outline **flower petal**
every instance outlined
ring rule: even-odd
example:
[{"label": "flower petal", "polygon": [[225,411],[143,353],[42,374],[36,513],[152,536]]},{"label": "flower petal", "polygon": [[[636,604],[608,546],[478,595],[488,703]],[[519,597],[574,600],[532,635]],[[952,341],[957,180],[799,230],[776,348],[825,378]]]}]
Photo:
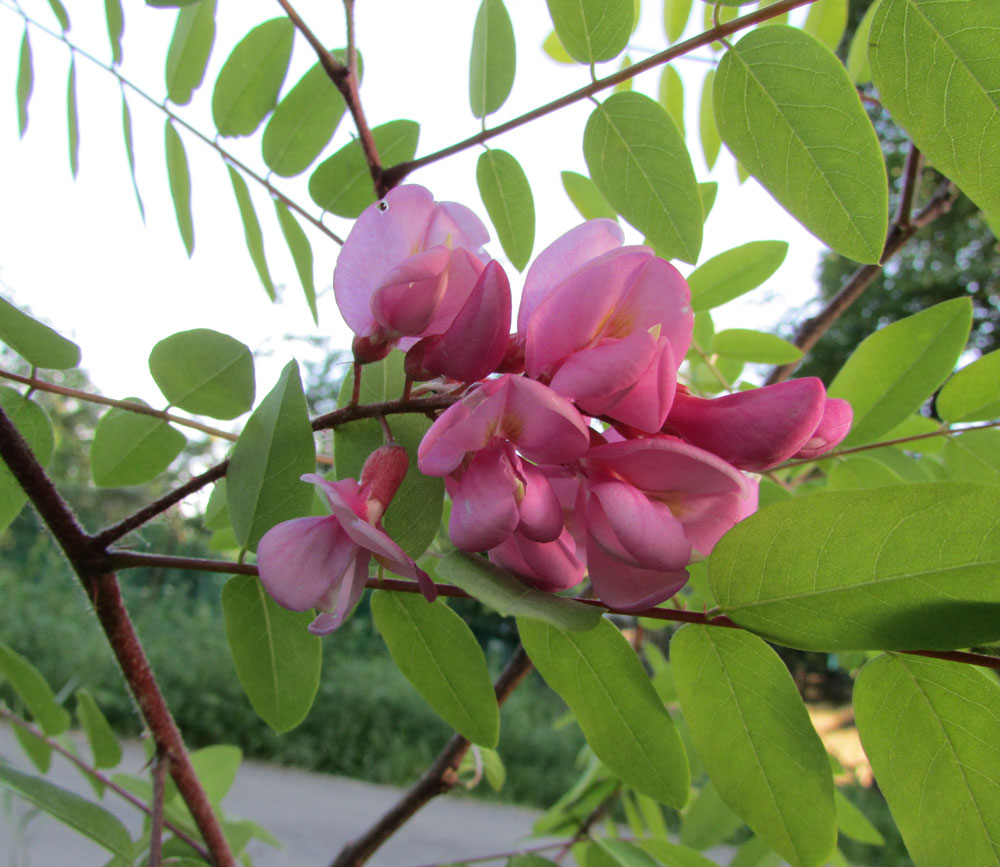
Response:
[{"label": "flower petal", "polygon": [[453,503],[449,523],[449,536],[458,549],[472,552],[488,550],[498,545],[516,529],[520,520],[514,494],[519,482],[514,473],[507,456],[502,448],[492,448],[479,451],[460,479],[452,497]]},{"label": "flower petal", "polygon": [[557,539],[563,530],[563,509],[558,497],[548,479],[538,468],[524,462],[519,462],[524,484],[524,495],[518,504],[519,522],[517,531],[534,542],[549,542]]},{"label": "flower petal", "polygon": [[853,418],[853,409],[847,400],[827,398],[824,408],[823,415],[817,427],[803,446],[792,457],[798,459],[811,459],[827,452],[839,444],[849,433]]},{"label": "flower petal", "polygon": [[612,607],[624,610],[640,610],[654,606],[674,595],[684,586],[688,577],[686,569],[667,571],[645,569],[629,565],[608,555],[596,543],[588,542],[587,551],[588,573],[595,592],[601,601]]},{"label": "flower petal", "polygon": [[539,589],[548,592],[557,592],[577,585],[583,578],[584,566],[576,553],[576,547],[572,537],[565,529],[556,540],[544,543],[533,541],[517,531],[498,546],[489,551],[489,560],[527,580]]}]

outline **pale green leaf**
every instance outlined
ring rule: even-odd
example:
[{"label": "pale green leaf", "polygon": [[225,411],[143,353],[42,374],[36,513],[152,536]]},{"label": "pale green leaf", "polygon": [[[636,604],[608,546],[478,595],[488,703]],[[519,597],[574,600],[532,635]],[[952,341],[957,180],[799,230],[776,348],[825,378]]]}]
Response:
[{"label": "pale green leaf", "polygon": [[[52,424],[48,416],[40,406],[14,389],[0,386],[0,406],[34,453],[36,459],[43,467],[47,465],[54,450],[54,434]],[[27,495],[4,461],[0,461],[0,532],[7,528],[20,512],[27,500]]]},{"label": "pale green leaf", "polygon": [[37,737],[15,723],[10,727],[16,740],[24,753],[35,767],[43,774],[47,774],[50,768],[53,749],[45,740]]},{"label": "pale green leaf", "polygon": [[122,751],[118,740],[106,718],[93,697],[85,688],[76,689],[76,716],[86,734],[93,758],[93,765],[97,768],[109,768],[117,766],[122,761]]},{"label": "pale green leaf", "polygon": [[627,785],[667,805],[679,808],[687,801],[690,779],[685,750],[677,731],[652,686],[638,658],[626,639],[610,621],[601,619],[595,628],[580,632],[564,632],[548,624],[525,617],[518,617],[518,628],[526,651],[547,683],[560,695],[574,713],[591,748],[604,765]]},{"label": "pale green leaf", "polygon": [[784,867],[785,863],[783,859],[769,847],[765,841],[758,837],[752,837],[740,846],[733,858],[729,863],[729,867]]},{"label": "pale green leaf", "polygon": [[802,29],[807,33],[815,38],[831,51],[836,51],[846,29],[848,17],[848,0],[817,0],[809,7],[806,20]]},{"label": "pale green leaf", "polygon": [[190,753],[190,761],[210,803],[217,807],[233,785],[238,770],[243,758],[242,751],[236,746],[224,744],[216,744],[201,748]]},{"label": "pale green leaf", "polygon": [[854,704],[859,733],[878,782],[916,867],[938,867],[946,865],[1000,864],[1000,747],[995,736],[1000,719],[1000,686],[995,679],[975,667],[954,662],[894,654],[880,657],[865,665],[854,684]]},{"label": "pale green leaf", "polygon": [[227,165],[228,171],[240,214],[246,245],[257,274],[269,297],[272,301],[276,300],[275,288],[268,269],[263,244],[263,238],[260,226],[246,182],[233,166]]},{"label": "pale green leaf", "polygon": [[535,224],[534,203],[530,185],[522,168],[515,158],[505,151],[490,149],[482,154],[477,163],[477,183],[484,205],[497,232],[501,244],[511,263],[522,272],[530,259],[534,242]]},{"label": "pale green leaf", "polygon": [[284,368],[275,386],[250,416],[233,450],[227,473],[227,502],[234,532],[240,545],[253,550],[264,533],[278,522],[308,515],[313,501],[313,488],[300,480],[302,475],[315,470],[315,449],[311,425],[296,362],[291,360]]},{"label": "pale green leaf", "polygon": [[761,837],[794,866],[819,867],[831,853],[837,840],[832,776],[825,751],[785,664],[762,640],[747,632],[688,624],[678,629],[671,642],[671,660],[680,701],[699,755],[722,799]]},{"label": "pale green leaf", "polygon": [[992,420],[1000,417],[1000,350],[994,350],[958,371],[942,388],[936,399],[935,407],[942,419],[954,423]]},{"label": "pale green leaf", "polygon": [[697,850],[703,850],[724,842],[743,826],[743,820],[733,812],[721,797],[712,781],[708,780],[689,803],[683,814],[679,839],[682,844]]},{"label": "pale green leaf", "polygon": [[716,354],[736,358],[744,362],[766,364],[782,364],[796,361],[802,357],[802,350],[776,335],[749,329],[728,329],[715,334],[710,351]]},{"label": "pale green leaf", "polygon": [[[357,218],[375,199],[373,181],[359,140],[354,140],[320,164],[310,176],[308,186],[310,197],[320,207],[342,217]],[[372,128],[372,134],[383,165],[392,165],[412,159],[416,151],[419,134],[419,123],[407,120],[397,120]]]},{"label": "pale green leaf", "polygon": [[584,153],[591,177],[612,206],[627,220],[647,237],[661,256],[695,263],[701,246],[704,217],[697,183],[686,146],[676,126],[660,105],[646,96],[636,93],[617,93],[596,107],[588,120],[584,135]]},{"label": "pale green leaf", "polygon": [[714,167],[721,147],[721,138],[716,121],[713,96],[716,73],[716,69],[709,69],[704,76],[699,107],[699,137],[706,166],[710,170]]},{"label": "pale green leaf", "polygon": [[737,159],[787,211],[834,251],[859,262],[874,263],[881,257],[887,229],[887,180],[879,142],[846,71],[834,55],[814,38],[792,27],[777,25],[751,31],[726,53],[718,67],[713,96],[715,117],[722,138]]},{"label": "pale green leaf", "polygon": [[604,218],[617,219],[617,214],[591,179],[584,175],[570,171],[562,171],[561,178],[564,189],[572,202],[585,220]]},{"label": "pale green leaf", "polygon": [[759,286],[774,274],[784,261],[788,248],[788,243],[783,241],[757,241],[748,243],[716,255],[695,269],[687,278],[692,298],[692,307],[695,312],[708,310],[721,305]]},{"label": "pale green leaf", "polygon": [[69,369],[77,366],[80,361],[80,349],[76,344],[63,337],[51,328],[28,315],[4,298],[0,296],[0,340],[34,367],[54,369]]},{"label": "pale green leaf", "polygon": [[233,50],[221,69],[213,91],[212,104],[213,119],[219,134],[225,137],[251,135],[275,105],[288,68],[294,35],[294,24],[286,17],[279,17],[260,24],[248,33]]},{"label": "pale green leaf", "polygon": [[78,173],[79,165],[79,128],[76,86],[75,57],[71,62],[69,71],[67,87],[67,123],[68,147],[71,175],[75,179]]},{"label": "pale green leaf", "polygon": [[16,85],[16,93],[18,112],[18,122],[19,136],[23,138],[28,124],[28,110],[30,98],[33,88],[33,68],[31,47],[27,27],[25,27],[20,47],[18,73]]},{"label": "pale green leaf", "polygon": [[[882,435],[883,442],[901,438],[922,435],[941,431],[942,427],[941,423],[931,418],[915,413]],[[937,435],[899,444],[895,448],[926,454],[938,452],[943,448],[945,436]],[[937,399],[937,406],[940,411],[940,392]]]},{"label": "pale green leaf", "polygon": [[105,0],[105,12],[108,34],[112,52],[112,65],[120,65],[122,58],[122,46],[121,41],[124,28],[124,21],[121,0]]},{"label": "pale green leaf", "polygon": [[872,76],[883,105],[934,167],[953,180],[983,211],[1000,214],[1000,64],[1000,4],[993,2],[941,2],[937,0],[883,0],[874,18],[869,37],[869,54]]},{"label": "pale green leaf", "polygon": [[661,73],[658,88],[658,101],[675,123],[682,137],[685,136],[684,108],[684,98],[683,83],[679,74],[672,65],[665,65]]},{"label": "pale green leaf", "polygon": [[311,313],[314,323],[318,325],[318,314],[313,269],[313,255],[311,246],[305,233],[296,220],[285,203],[275,198],[274,205],[281,230],[291,255]]},{"label": "pale green leaf", "polygon": [[466,623],[442,601],[428,602],[420,595],[376,591],[371,598],[372,617],[396,664],[409,681],[442,719],[471,742],[490,748],[497,747],[499,735],[499,709],[482,650]]},{"label": "pale green leaf", "polygon": [[43,676],[27,659],[4,644],[0,643],[0,673],[28,709],[35,721],[46,735],[53,736],[60,734],[68,729],[70,724],[70,715],[57,701],[51,687]]},{"label": "pale green leaf", "polygon": [[470,104],[474,117],[481,118],[498,110],[506,100],[512,88],[515,75],[516,57],[514,32],[503,0],[482,0],[475,22],[471,49],[469,90]]},{"label": "pale green leaf", "polygon": [[458,551],[446,555],[437,565],[436,572],[440,577],[458,586],[475,598],[504,616],[517,616],[538,619],[561,629],[583,631],[594,628],[600,621],[603,609],[598,606],[590,606],[538,590],[482,557]]},{"label": "pale green leaf", "polygon": [[210,329],[200,328],[174,334],[158,342],[150,352],[149,367],[152,377],[169,403],[193,414],[220,419],[233,419],[252,408],[255,394],[254,358],[246,345],[228,335]]},{"label": "pale green leaf", "polygon": [[715,863],[695,850],[666,840],[643,840],[639,845],[666,867],[714,867]]},{"label": "pale green leaf", "polygon": [[710,214],[716,198],[718,190],[718,182],[701,182],[698,184],[701,195],[705,219],[707,219]]},{"label": "pale green leaf", "polygon": [[[100,419],[94,432],[90,450],[90,465],[93,482],[100,487],[119,487],[141,484],[152,480],[169,466],[186,445],[186,437],[166,421],[151,415],[142,414],[113,406]],[[131,397],[130,402],[146,406],[145,402]]]},{"label": "pale green leaf", "polygon": [[915,412],[949,375],[965,346],[972,321],[972,304],[968,298],[957,298],[936,305],[884,327],[866,338],[854,351],[830,385],[829,396],[849,400],[854,411],[852,430],[842,444],[847,447],[871,442]]},{"label": "pale green leaf", "polygon": [[574,64],[575,62],[563,46],[556,32],[552,30],[543,42],[542,48],[549,57],[557,62],[565,64]]},{"label": "pale green leaf", "polygon": [[194,232],[191,205],[191,188],[189,167],[182,140],[170,120],[168,119],[165,126],[165,141],[166,163],[170,190],[180,234],[189,258],[191,257],[194,247]]},{"label": "pale green leaf", "polygon": [[222,607],[227,638],[240,683],[257,714],[278,733],[297,727],[308,714],[318,689],[322,659],[322,640],[306,630],[313,617],[312,612],[293,612],[281,607],[269,597],[255,576],[241,575],[230,578],[222,591]]},{"label": "pale green leaf", "polygon": [[122,122],[124,143],[127,157],[132,185],[139,209],[141,218],[145,223],[145,212],[143,203],[136,180],[131,114],[123,88],[122,93]]},{"label": "pale green leaf", "polygon": [[597,837],[594,842],[609,856],[617,867],[659,867],[658,862],[648,855],[641,849],[631,843],[617,839],[605,837]]},{"label": "pale green leaf", "polygon": [[1000,484],[1000,429],[980,429],[958,434],[947,438],[944,447],[942,456],[951,478],[961,481],[982,482],[996,485]]},{"label": "pale green leaf", "polygon": [[858,807],[845,796],[840,789],[835,789],[835,802],[838,828],[839,832],[858,841],[869,845],[880,846],[885,844],[885,838]]},{"label": "pale green leaf", "polygon": [[664,29],[668,42],[673,43],[677,41],[685,30],[692,6],[692,0],[664,0],[663,7]]},{"label": "pale green leaf", "polygon": [[903,479],[884,464],[872,457],[863,455],[853,455],[832,465],[828,472],[828,490],[835,491],[858,490],[902,483]]},{"label": "pale green leaf", "polygon": [[739,523],[718,542],[709,559],[709,577],[719,606],[738,624],[786,646],[821,651],[924,648],[950,650],[1000,638],[1000,585],[994,578],[1000,558],[1000,490],[996,486],[954,482],[930,482],[887,486],[863,491],[821,493],[776,503]]},{"label": "pale green leaf", "polygon": [[215,38],[215,26],[216,0],[201,0],[180,10],[168,50],[166,61],[165,75],[168,98],[177,105],[185,105],[190,102],[193,93],[202,83]]},{"label": "pale green leaf", "polygon": [[588,63],[613,59],[624,49],[632,32],[634,19],[634,0],[547,0],[548,9],[560,41],[570,56],[579,62]]},{"label": "pale green leaf", "polygon": [[871,80],[871,70],[868,58],[868,44],[871,24],[879,4],[878,0],[872,0],[868,9],[855,30],[849,46],[846,63],[846,68],[851,81],[858,86]]}]

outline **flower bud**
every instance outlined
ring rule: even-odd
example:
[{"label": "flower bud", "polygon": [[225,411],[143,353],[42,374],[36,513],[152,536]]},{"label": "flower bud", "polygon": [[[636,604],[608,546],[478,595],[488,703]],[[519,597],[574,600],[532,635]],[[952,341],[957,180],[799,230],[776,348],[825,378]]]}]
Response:
[{"label": "flower bud", "polygon": [[389,444],[376,449],[367,459],[361,472],[360,485],[368,487],[368,521],[376,526],[382,515],[396,493],[408,470],[409,460],[406,449],[396,444]]}]

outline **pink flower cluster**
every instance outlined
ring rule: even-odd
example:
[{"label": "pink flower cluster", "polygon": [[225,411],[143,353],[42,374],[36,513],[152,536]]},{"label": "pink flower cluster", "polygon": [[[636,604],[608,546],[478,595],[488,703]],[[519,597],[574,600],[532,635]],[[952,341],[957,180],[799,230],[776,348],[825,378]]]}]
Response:
[{"label": "pink flower cluster", "polygon": [[[760,472],[793,457],[815,457],[836,445],[849,431],[852,410],[846,402],[827,398],[821,381],[810,377],[706,400],[690,394],[676,376],[690,344],[693,324],[689,287],[674,267],[643,246],[624,246],[621,228],[612,220],[591,220],[563,235],[538,256],[526,275],[515,334],[510,333],[512,303],[504,270],[482,251],[489,234],[476,216],[459,204],[435,201],[422,186],[398,187],[361,216],[344,245],[333,279],[337,303],[355,334],[355,358],[363,362],[383,358],[394,346],[406,350],[405,368],[411,379],[441,378],[474,385],[431,426],[418,451],[419,471],[444,478],[453,503],[448,532],[460,550],[489,553],[489,558],[545,591],[570,588],[588,576],[599,599],[616,608],[638,610],[668,599],[685,584],[689,562],[707,555],[726,531],[757,508],[757,482],[743,471]],[[292,567],[267,569],[261,560],[261,577],[280,603],[283,598],[271,588],[297,582]],[[416,576],[410,564],[389,563],[395,572]],[[365,549],[385,557],[384,545]]]}]

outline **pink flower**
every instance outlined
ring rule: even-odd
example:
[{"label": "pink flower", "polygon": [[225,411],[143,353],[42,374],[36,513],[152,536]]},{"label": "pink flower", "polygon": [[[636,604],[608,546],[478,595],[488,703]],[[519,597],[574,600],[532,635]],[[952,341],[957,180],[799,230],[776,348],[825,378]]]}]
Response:
[{"label": "pink flower", "polygon": [[386,446],[372,454],[362,472],[362,484],[353,479],[330,482],[315,474],[306,474],[301,478],[318,486],[326,495],[331,511],[329,516],[299,518],[278,524],[266,533],[257,547],[257,564],[262,584],[275,601],[287,608],[298,611],[319,608],[321,612],[308,628],[313,634],[324,635],[336,630],[361,597],[368,577],[371,557],[396,574],[417,580],[429,601],[436,597],[436,589],[430,579],[379,526],[381,517],[405,473],[405,450],[398,446]]}]

